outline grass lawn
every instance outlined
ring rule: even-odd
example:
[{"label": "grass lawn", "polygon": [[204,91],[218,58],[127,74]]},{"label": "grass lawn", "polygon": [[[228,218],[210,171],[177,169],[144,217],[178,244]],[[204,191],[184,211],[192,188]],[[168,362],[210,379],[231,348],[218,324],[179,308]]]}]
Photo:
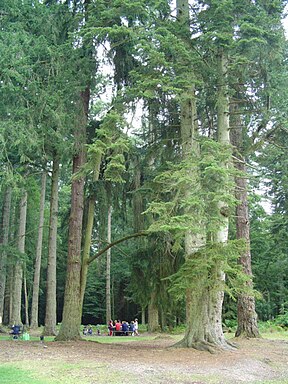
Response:
[{"label": "grass lawn", "polygon": [[[263,340],[253,341],[251,349],[244,341],[243,348],[243,353],[240,357],[239,365],[242,357],[245,363],[239,371],[232,356],[232,365],[227,364],[227,355],[210,355],[204,352],[196,352],[190,351],[189,372],[181,369],[183,361],[186,367],[186,351],[185,358],[181,361],[181,351],[166,350],[166,342],[172,342],[181,339],[183,335],[153,334],[142,333],[139,337],[125,336],[118,337],[100,336],[85,336],[80,344],[67,342],[49,344],[54,340],[54,337],[45,337],[45,342],[40,344],[39,336],[31,336],[30,341],[18,340],[12,340],[10,335],[0,335],[0,353],[4,357],[0,363],[0,384],[150,384],[177,383],[226,384],[232,383],[230,376],[228,381],[226,375],[233,368],[241,377],[244,369],[251,371],[244,365],[251,360],[254,364],[263,365],[263,356],[267,368],[271,365],[271,372],[279,369],[279,375],[271,380],[269,376],[264,378],[256,376],[260,373],[255,373],[256,380],[254,384],[288,384],[287,374],[282,377],[283,362],[278,368],[278,360],[274,362],[275,353],[285,359],[287,349],[288,331],[267,331],[261,334]],[[139,357],[135,365],[130,365],[130,353]],[[223,361],[216,372],[214,367],[222,356]],[[171,364],[175,360],[179,361],[170,372]],[[171,359],[168,363],[162,356],[163,353]],[[235,334],[231,332],[225,336],[232,339]],[[272,345],[266,339],[275,341]],[[114,358],[117,363],[110,365]],[[265,354],[259,359],[259,353]],[[145,361],[141,361],[141,356],[145,357]],[[99,348],[95,342],[102,344]],[[233,384],[240,382],[234,379]],[[251,370],[255,372],[253,364]],[[122,356],[127,356],[124,361]],[[282,339],[287,343],[281,343]],[[120,356],[120,362],[116,359]],[[274,351],[274,347],[279,349]],[[269,355],[272,350],[273,354]]]}]

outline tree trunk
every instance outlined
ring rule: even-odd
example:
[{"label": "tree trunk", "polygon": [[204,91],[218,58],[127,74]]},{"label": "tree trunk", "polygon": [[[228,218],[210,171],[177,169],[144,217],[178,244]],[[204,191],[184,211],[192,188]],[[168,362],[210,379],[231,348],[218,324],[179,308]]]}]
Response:
[{"label": "tree trunk", "polygon": [[157,296],[156,291],[152,291],[149,304],[148,305],[148,331],[150,332],[154,332],[159,331],[159,315],[157,301]]},{"label": "tree trunk", "polygon": [[[230,129],[229,122],[229,107],[228,86],[227,82],[228,60],[227,56],[221,49],[218,58],[218,79],[217,102],[217,134],[219,144],[228,145],[230,144],[229,129]],[[216,292],[212,294],[215,300],[214,306],[215,310],[215,324],[214,324],[217,340],[221,340],[223,348],[229,347],[225,340],[222,325],[222,309],[224,297],[224,292],[216,289]],[[218,206],[220,218],[219,228],[215,236],[215,242],[226,244],[228,240],[229,219],[228,214],[228,207],[226,203],[222,201],[219,201]],[[222,261],[219,262],[215,262],[214,273],[219,282],[225,281],[225,275],[222,270]],[[226,193],[227,183],[225,182],[219,187],[223,189],[223,193]],[[228,158],[226,162],[223,166],[228,169],[231,158]]]},{"label": "tree trunk", "polygon": [[[187,329],[184,341],[184,346],[193,347],[200,350],[208,350],[212,352],[216,349],[226,349],[230,348],[224,337],[222,326],[222,307],[224,294],[219,289],[219,285],[224,278],[221,262],[216,262],[210,273],[210,284],[207,288],[208,276],[204,274],[198,277],[196,289],[187,292],[187,310],[188,316]],[[220,72],[219,76],[218,99],[218,140],[224,144],[229,144],[229,139],[228,100],[226,83],[223,76],[225,72],[223,67],[226,63],[221,56],[218,68]],[[220,225],[215,237],[216,242],[226,243],[228,236],[228,217],[223,215]],[[204,245],[204,232],[202,238],[199,236],[198,241],[192,238],[190,240],[191,244],[189,249],[195,249],[194,253]],[[225,211],[226,205],[220,201],[218,205],[219,212]],[[192,252],[190,257],[194,257]]]},{"label": "tree trunk", "polygon": [[25,324],[28,329],[29,326],[29,304],[28,297],[27,286],[26,269],[26,264],[25,262],[25,267],[23,275],[23,289],[24,295],[25,313]]},{"label": "tree trunk", "polygon": [[13,267],[10,265],[8,265],[7,270],[7,274],[5,291],[4,304],[3,323],[4,324],[9,324],[10,322],[11,317],[12,313],[12,309],[13,281]]},{"label": "tree trunk", "polygon": [[[90,255],[91,241],[94,222],[94,214],[95,210],[96,194],[94,189],[89,196],[88,207],[87,222],[85,232],[85,237],[84,242],[82,259],[81,278],[81,314],[82,310],[86,285],[87,281],[88,266],[88,262]],[[93,183],[94,187],[99,178],[101,161],[102,157],[101,153],[98,152],[95,157],[94,161]]]},{"label": "tree trunk", "polygon": [[[110,247],[107,251],[106,268],[106,324],[108,324],[111,318],[111,249]],[[111,205],[109,205],[108,210],[107,231],[107,241],[109,245],[111,242],[111,223],[112,209]]]},{"label": "tree trunk", "polygon": [[[5,191],[4,198],[3,206],[2,225],[0,237],[0,244],[4,246],[4,247],[8,245],[10,220],[12,189],[11,187],[7,187]],[[0,251],[0,325],[1,327],[4,311],[4,300],[6,280],[7,275],[6,270],[7,257],[7,253],[4,248],[4,250]]]},{"label": "tree trunk", "polygon": [[[186,290],[186,330],[184,338],[176,346],[200,349],[206,349],[210,350],[212,346],[220,345],[215,329],[215,304],[212,299],[207,284],[208,276],[199,275],[195,284],[196,288],[190,288]],[[192,81],[195,76],[191,70],[191,83],[190,89],[181,95],[180,114],[181,136],[183,159],[188,161],[192,155],[200,155],[200,150],[199,143],[197,139],[199,127],[197,121],[197,111],[196,104],[195,87]],[[198,250],[205,246],[206,242],[206,230],[203,223],[203,212],[195,210],[195,208],[186,207],[186,212],[191,218],[191,226],[194,226],[197,221],[198,231],[187,230],[185,234],[185,256],[186,260],[193,259]],[[187,33],[189,32],[189,4],[187,0],[177,0],[177,17],[180,24],[186,25]],[[201,191],[201,184],[198,170],[193,166],[187,171],[191,180],[194,180],[193,187],[193,192]],[[191,198],[191,185],[187,185],[186,196],[188,202]]]},{"label": "tree trunk", "polygon": [[48,252],[48,261],[47,270],[46,301],[45,322],[44,335],[56,335],[57,313],[56,315],[57,307],[56,297],[57,281],[56,275],[57,257],[57,238],[58,216],[58,190],[60,166],[60,160],[58,154],[54,154],[51,184],[50,207],[49,229]]},{"label": "tree trunk", "polygon": [[[12,311],[10,321],[11,324],[22,324],[21,315],[21,299],[23,276],[23,262],[19,257],[15,264],[14,271],[14,282],[12,304]],[[19,220],[18,243],[18,249],[21,254],[24,254],[25,250],[25,232],[26,226],[27,204],[27,192],[25,191],[22,196],[20,203],[20,216]]]},{"label": "tree trunk", "polygon": [[42,174],[41,187],[40,203],[39,214],[39,222],[37,243],[36,250],[36,255],[34,267],[34,272],[33,291],[32,295],[31,318],[31,323],[30,325],[32,329],[36,329],[38,326],[38,313],[39,291],[40,278],[41,260],[42,254],[43,232],[44,220],[45,200],[46,182],[47,174],[44,170]]},{"label": "tree trunk", "polygon": [[146,324],[145,318],[145,314],[146,306],[144,308],[142,305],[141,310],[141,323],[142,325]]},{"label": "tree trunk", "polygon": [[[3,323],[6,324],[11,324],[13,323],[9,320],[12,318],[12,311],[13,293],[14,269],[13,265],[10,264],[12,263],[7,263],[7,273],[5,293],[4,304],[4,312]],[[15,243],[15,239],[16,235],[15,233],[16,209],[16,205],[14,201],[11,207],[11,215],[10,219],[11,219],[9,235],[9,239],[8,241],[12,243]]]},{"label": "tree trunk", "polygon": [[[243,135],[243,124],[241,120],[240,114],[235,114],[234,125],[231,136],[231,142],[234,147],[234,165],[237,170],[241,172],[240,176],[235,177],[236,188],[235,192],[235,196],[238,202],[236,209],[236,239],[244,239],[246,243],[246,250],[240,257],[239,262],[242,266],[243,272],[247,275],[249,279],[246,284],[248,289],[252,290],[253,286],[252,279],[251,256],[250,247],[250,228],[248,202],[247,187],[247,180],[245,176],[247,174],[245,160],[241,153],[243,144],[242,133]],[[257,323],[257,316],[255,308],[255,300],[254,296],[245,293],[238,295],[238,303],[237,307],[238,315],[238,325],[235,336],[237,337],[242,336],[252,338],[259,337],[259,331]],[[236,104],[235,108],[236,112],[238,108]]]},{"label": "tree trunk", "polygon": [[80,115],[79,125],[75,127],[75,154],[73,158],[73,176],[71,188],[72,189],[71,198],[71,210],[69,222],[68,252],[67,259],[67,271],[65,289],[63,315],[61,327],[56,340],[60,341],[69,340],[75,340],[80,339],[80,330],[82,310],[81,299],[81,253],[82,225],[84,205],[84,177],[76,174],[83,166],[85,162],[86,156],[85,146],[86,142],[86,129],[88,113],[90,92],[88,86],[85,91],[81,94],[82,108]]}]

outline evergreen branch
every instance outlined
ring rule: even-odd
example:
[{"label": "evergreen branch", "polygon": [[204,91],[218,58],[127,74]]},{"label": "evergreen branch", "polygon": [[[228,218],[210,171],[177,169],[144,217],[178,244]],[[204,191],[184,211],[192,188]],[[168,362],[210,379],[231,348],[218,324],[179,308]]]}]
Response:
[{"label": "evergreen branch", "polygon": [[[248,161],[242,160],[236,156],[233,155],[231,156],[234,161],[235,159],[235,163],[236,162],[243,164],[248,167],[257,171],[258,171],[260,170],[256,167],[255,167],[247,162]],[[245,178],[248,178],[246,175]]]},{"label": "evergreen branch", "polygon": [[104,248],[98,252],[93,256],[88,259],[87,263],[88,265],[93,262],[93,261],[99,257],[109,249],[114,246],[124,241],[134,238],[142,236],[148,236],[148,232],[144,231],[140,232],[128,235],[113,242],[109,244]]},{"label": "evergreen branch", "polygon": [[[115,248],[126,257],[129,257],[129,255],[119,247],[115,245]],[[99,239],[100,243],[103,243],[101,242],[109,244],[109,242],[107,240]]]}]

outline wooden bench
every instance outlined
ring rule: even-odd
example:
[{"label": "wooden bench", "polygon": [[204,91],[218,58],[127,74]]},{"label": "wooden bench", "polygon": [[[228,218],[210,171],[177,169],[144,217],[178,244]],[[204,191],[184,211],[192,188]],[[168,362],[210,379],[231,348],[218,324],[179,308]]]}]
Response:
[{"label": "wooden bench", "polygon": [[113,336],[117,336],[115,335],[122,336],[128,336],[129,334],[131,337],[134,332],[130,330],[126,331],[122,331],[122,330],[119,331],[113,330],[112,333]]}]

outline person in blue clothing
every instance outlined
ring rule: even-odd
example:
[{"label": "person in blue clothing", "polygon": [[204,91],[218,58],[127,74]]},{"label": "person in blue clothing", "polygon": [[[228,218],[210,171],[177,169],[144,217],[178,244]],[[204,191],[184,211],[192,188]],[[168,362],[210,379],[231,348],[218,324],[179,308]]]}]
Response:
[{"label": "person in blue clothing", "polygon": [[128,333],[129,327],[126,321],[122,321],[122,335],[127,336],[128,336]]}]

